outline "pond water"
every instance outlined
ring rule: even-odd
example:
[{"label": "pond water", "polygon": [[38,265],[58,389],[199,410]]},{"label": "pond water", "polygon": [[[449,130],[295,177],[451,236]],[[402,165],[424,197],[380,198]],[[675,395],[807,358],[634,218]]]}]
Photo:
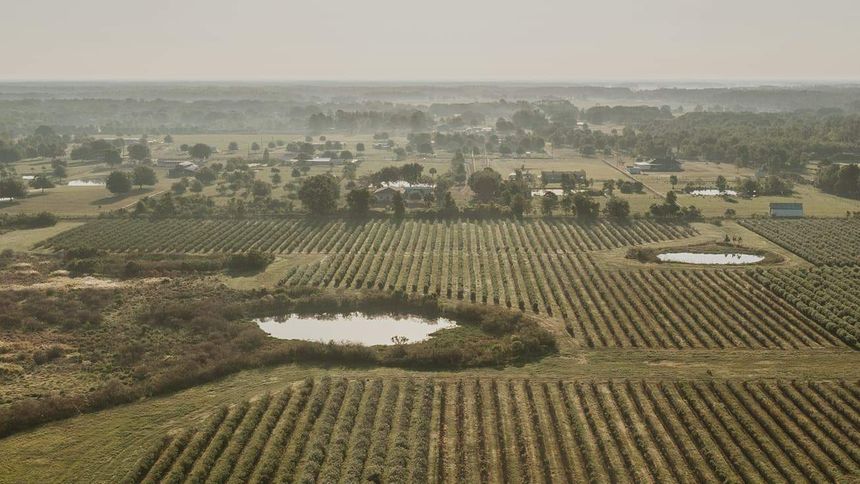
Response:
[{"label": "pond water", "polygon": [[262,330],[274,337],[281,339],[295,339],[324,342],[334,341],[339,343],[343,342],[360,343],[367,346],[393,344],[392,337],[405,337],[409,343],[427,339],[436,331],[457,327],[455,322],[445,319],[430,320],[416,316],[397,316],[389,315],[371,316],[361,313],[354,313],[337,315],[333,317],[303,316],[292,314],[282,317],[259,318],[254,320]]},{"label": "pond water", "polygon": [[105,185],[104,181],[94,180],[70,180],[67,184],[67,186],[78,187],[104,187]]},{"label": "pond water", "polygon": [[715,189],[704,189],[700,190],[694,190],[690,192],[690,195],[697,196],[722,196],[726,195],[731,196],[737,196],[737,192],[733,190],[728,190],[722,191]]},{"label": "pond water", "polygon": [[665,262],[674,262],[696,264],[719,265],[735,265],[752,264],[760,262],[764,260],[764,256],[752,254],[732,253],[728,254],[722,253],[700,253],[679,252],[675,253],[665,253],[656,255],[658,259]]}]

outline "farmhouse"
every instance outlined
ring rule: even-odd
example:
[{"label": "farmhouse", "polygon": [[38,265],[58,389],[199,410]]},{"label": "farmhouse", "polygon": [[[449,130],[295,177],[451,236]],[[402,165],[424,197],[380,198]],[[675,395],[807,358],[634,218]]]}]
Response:
[{"label": "farmhouse", "polygon": [[804,215],[802,203],[770,203],[769,207],[770,215],[773,217],[785,218],[796,217],[803,217]]},{"label": "farmhouse", "polygon": [[561,183],[563,177],[567,176],[579,183],[584,183],[586,180],[586,172],[583,170],[576,171],[541,171],[541,179],[544,184],[557,183]]},{"label": "farmhouse", "polygon": [[199,166],[192,162],[188,161],[183,161],[168,170],[168,177],[173,177],[192,176],[196,174],[199,170]]},{"label": "farmhouse", "polygon": [[404,200],[411,201],[422,201],[428,194],[432,194],[435,187],[433,184],[424,184],[418,183],[414,184],[404,181],[396,181],[394,182],[383,182],[380,187],[373,192],[376,202],[382,204],[390,204],[393,200],[394,194],[399,193],[403,196]]},{"label": "farmhouse", "polygon": [[174,168],[180,165],[182,163],[190,161],[186,159],[173,159],[159,158],[156,163],[157,167],[170,168]]},{"label": "farmhouse", "polygon": [[681,171],[680,163],[676,160],[665,158],[655,158],[657,159],[642,160],[634,162],[633,168],[638,169],[638,173],[645,172],[666,172]]}]

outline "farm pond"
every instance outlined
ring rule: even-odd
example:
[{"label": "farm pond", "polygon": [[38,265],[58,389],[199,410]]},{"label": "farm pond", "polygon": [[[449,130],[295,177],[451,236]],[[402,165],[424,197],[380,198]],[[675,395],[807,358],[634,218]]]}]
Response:
[{"label": "farm pond", "polygon": [[738,195],[737,191],[729,190],[721,191],[717,189],[702,189],[698,190],[694,190],[688,193],[694,196],[736,196]]},{"label": "farm pond", "polygon": [[277,317],[258,318],[254,320],[263,331],[278,339],[294,339],[318,342],[359,343],[367,346],[395,344],[394,337],[405,338],[404,342],[410,343],[425,340],[437,331],[458,327],[455,322],[442,318],[431,320],[419,316],[403,315],[369,315],[357,312],[347,314],[310,316],[293,314]]},{"label": "farm pond", "polygon": [[764,260],[765,256],[753,254],[735,253],[704,253],[682,252],[659,253],[655,256],[662,262],[673,262],[695,264],[718,265],[733,265],[754,264]]},{"label": "farm pond", "polygon": [[104,187],[105,185],[104,181],[96,180],[78,179],[80,180],[70,180],[67,184],[67,186],[74,187]]}]

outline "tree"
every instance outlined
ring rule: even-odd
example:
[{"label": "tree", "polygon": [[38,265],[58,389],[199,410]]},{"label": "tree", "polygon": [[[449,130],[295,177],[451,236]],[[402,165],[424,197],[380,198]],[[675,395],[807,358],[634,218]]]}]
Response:
[{"label": "tree", "polygon": [[271,195],[272,189],[271,185],[261,180],[255,180],[252,185],[252,193],[255,198],[263,198],[267,197]]},{"label": "tree", "polygon": [[188,152],[190,148],[188,144],[181,144],[180,147],[180,151],[183,152]]},{"label": "tree", "polygon": [[179,181],[176,182],[171,185],[171,191],[176,194],[179,195],[183,194],[189,186],[189,182],[185,177]]},{"label": "tree", "polygon": [[365,144],[361,142],[360,142],[356,144],[356,148],[355,148],[357,152],[364,152],[365,150]]},{"label": "tree", "polygon": [[53,182],[46,176],[42,174],[40,174],[30,181],[30,185],[32,188],[41,189],[42,193],[44,193],[44,189],[49,188],[54,188],[55,186]]},{"label": "tree", "polygon": [[543,196],[541,201],[541,205],[542,211],[544,215],[551,216],[553,211],[558,207],[558,197],[555,193],[547,191]]},{"label": "tree", "polygon": [[202,192],[204,187],[200,180],[199,179],[195,179],[191,182],[190,187],[190,191],[194,193],[200,193]]},{"label": "tree", "polygon": [[169,134],[168,134],[163,138],[163,142],[166,144],[173,144],[174,142],[174,141],[173,137]]},{"label": "tree", "polygon": [[195,178],[205,185],[209,185],[217,179],[217,175],[213,169],[209,167],[203,167],[195,174]]},{"label": "tree", "polygon": [[140,188],[144,185],[151,186],[157,184],[157,177],[153,169],[148,166],[138,166],[134,169],[132,177],[133,183]]},{"label": "tree", "polygon": [[346,201],[350,212],[355,215],[360,216],[366,215],[369,211],[372,198],[372,195],[368,189],[364,188],[351,190],[347,196]]},{"label": "tree", "polygon": [[21,181],[11,178],[0,179],[0,198],[23,198],[26,196],[27,190],[26,186]]},{"label": "tree", "polygon": [[409,163],[402,165],[399,170],[400,172],[400,176],[402,179],[411,183],[417,183],[419,180],[423,171],[423,165],[416,163]]},{"label": "tree", "polygon": [[258,151],[260,150],[260,146],[259,143],[255,142],[254,141],[251,145],[251,150],[254,151]]},{"label": "tree", "polygon": [[122,163],[122,159],[121,155],[119,151],[114,149],[111,149],[104,152],[104,161],[110,166],[116,166]]},{"label": "tree", "polygon": [[517,193],[512,197],[510,205],[511,212],[517,219],[522,219],[524,215],[528,210],[528,203],[525,197],[521,194]]},{"label": "tree", "polygon": [[149,147],[143,144],[132,144],[127,148],[129,157],[133,160],[140,162],[150,157],[151,153]]},{"label": "tree", "polygon": [[228,143],[228,151],[232,151],[234,152],[239,150],[238,142],[232,141]]},{"label": "tree", "polygon": [[212,155],[212,150],[210,146],[206,144],[202,143],[197,143],[188,150],[190,154],[193,158],[201,160],[207,159]]},{"label": "tree", "polygon": [[128,193],[132,187],[132,183],[130,177],[125,172],[119,171],[112,171],[106,179],[106,187],[112,194],[121,194]]},{"label": "tree", "polygon": [[577,193],[572,196],[573,204],[577,219],[583,221],[590,221],[596,219],[599,213],[599,204],[583,193]]},{"label": "tree", "polygon": [[465,182],[467,177],[465,160],[461,151],[457,151],[451,161],[451,171],[453,175],[454,179],[457,183],[461,183]]},{"label": "tree", "polygon": [[67,175],[66,167],[64,165],[58,164],[53,167],[53,169],[52,173],[55,178],[65,178]]},{"label": "tree", "polygon": [[487,167],[482,170],[473,173],[469,178],[468,184],[474,193],[476,198],[482,202],[489,202],[495,198],[501,185],[501,175],[491,168]]},{"label": "tree", "polygon": [[353,160],[353,153],[347,150],[342,150],[344,151],[341,151],[338,157],[339,159],[344,160]]},{"label": "tree", "polygon": [[273,149],[277,146],[276,145],[274,141],[269,141],[271,142],[268,142],[267,146],[269,149]]},{"label": "tree", "polygon": [[607,217],[617,220],[624,220],[628,219],[630,212],[629,201],[615,197],[611,197],[604,208],[604,212]]},{"label": "tree", "polygon": [[282,178],[280,174],[276,172],[271,175],[271,181],[273,185],[280,185],[282,181]]},{"label": "tree", "polygon": [[392,198],[393,217],[397,220],[401,220],[404,218],[406,209],[404,200],[400,192],[395,192]]},{"label": "tree", "polygon": [[429,174],[435,178],[436,173],[437,175],[437,170],[435,167],[431,167],[429,170]]},{"label": "tree", "polygon": [[357,171],[357,166],[353,163],[347,163],[343,168],[343,174],[346,179],[351,180],[355,180]]},{"label": "tree", "polygon": [[311,212],[315,214],[325,214],[334,211],[337,207],[337,201],[339,197],[339,185],[336,179],[329,174],[322,174],[307,178],[302,184],[298,192],[298,197],[304,206]]},{"label": "tree", "polygon": [[675,188],[678,183],[678,177],[675,175],[670,175],[669,180],[672,187],[672,190],[675,190]]},{"label": "tree", "polygon": [[719,175],[716,179],[715,184],[717,188],[721,193],[726,191],[727,186],[727,181],[725,177],[721,175]]},{"label": "tree", "polygon": [[264,162],[268,162],[270,158],[270,153],[268,148],[266,148],[263,153],[263,160]]}]

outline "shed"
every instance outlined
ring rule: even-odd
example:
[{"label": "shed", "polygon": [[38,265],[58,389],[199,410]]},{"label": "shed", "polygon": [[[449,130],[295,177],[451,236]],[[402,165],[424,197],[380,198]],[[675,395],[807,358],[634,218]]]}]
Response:
[{"label": "shed", "polygon": [[802,217],[804,216],[802,203],[770,203],[769,208],[770,215],[773,217],[787,218],[794,217]]}]

